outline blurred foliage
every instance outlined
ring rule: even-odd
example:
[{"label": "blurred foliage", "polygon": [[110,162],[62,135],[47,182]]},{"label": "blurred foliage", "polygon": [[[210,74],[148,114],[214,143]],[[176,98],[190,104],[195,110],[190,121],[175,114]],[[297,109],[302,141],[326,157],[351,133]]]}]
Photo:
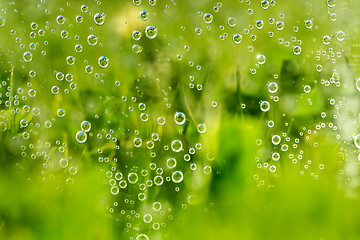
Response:
[{"label": "blurred foliage", "polygon": [[[190,1],[158,0],[153,6],[147,1],[44,1],[17,0],[0,2],[0,23],[6,20],[0,31],[0,239],[146,239],[142,234],[153,240],[162,239],[359,239],[359,151],[354,138],[360,132],[358,120],[360,106],[356,79],[359,73],[359,15],[360,3],[353,0],[291,1]],[[85,119],[92,124],[85,143],[79,143],[75,137]],[[144,30],[149,25],[155,25],[158,32],[154,39],[147,38]],[[96,13],[106,13],[104,25],[96,25],[93,18]],[[174,117],[177,112],[186,113],[184,125],[175,124]],[[98,65],[99,56],[108,56],[110,63],[106,69]],[[183,143],[182,151],[173,151],[171,145],[175,139]],[[178,183],[172,179],[175,170],[182,171],[184,178]],[[89,34],[97,35],[98,43],[94,46],[87,44]],[[203,13],[211,13],[214,19],[209,25],[203,21]],[[58,72],[72,75],[72,79],[56,80]],[[176,158],[177,164],[173,170],[166,164],[168,158]],[[242,42],[236,45],[232,39],[235,33],[242,34]],[[139,30],[143,36],[138,41],[132,38],[133,30]],[[149,17],[146,21],[140,20],[139,13],[147,9]],[[269,101],[270,111],[260,110],[262,101]],[[279,89],[274,92],[268,91],[270,82],[275,82]],[[33,59],[27,63],[22,55],[29,50]],[[68,56],[75,57],[75,65],[65,63]],[[137,173],[136,183],[130,183],[130,173]],[[56,22],[60,14],[66,18],[64,25]],[[263,20],[264,25],[260,30],[255,26],[257,20]],[[275,29],[279,20],[284,23],[284,30]],[[91,75],[84,72],[87,65],[94,67]],[[155,177],[162,175],[164,181],[155,185]],[[331,43],[323,44],[323,36],[330,36]],[[50,91],[55,85],[61,90],[57,95]],[[271,141],[278,134],[282,141],[277,144]],[[267,57],[263,65],[257,60],[260,55]],[[294,46],[302,47],[299,55],[294,54]],[[198,131],[201,123],[206,124],[206,132]],[[143,139],[140,147],[135,146],[135,138]],[[308,29],[305,25],[306,20],[312,20],[313,26]],[[155,202],[161,202],[162,210],[154,209]],[[230,17],[235,17],[235,27],[228,23]],[[345,40],[339,40],[339,31],[344,31]],[[78,43],[83,47],[81,53],[74,50]],[[261,9],[261,2],[270,4],[268,9]],[[151,222],[145,222],[146,214],[152,214]],[[60,164],[62,158],[69,162],[64,168]],[[68,38],[60,37],[63,30],[67,30]],[[280,160],[274,160],[273,153],[280,153]],[[75,21],[77,15],[84,17],[81,23]],[[134,45],[139,45],[140,53],[134,53]],[[196,28],[202,28],[202,34],[195,34]],[[65,116],[59,116],[59,109],[65,110]],[[165,118],[165,124],[160,124],[159,116]],[[119,184],[123,179],[127,185],[122,188]],[[85,3],[88,11],[80,11]],[[20,125],[24,119],[28,126]],[[35,21],[38,27],[31,27]]]}]

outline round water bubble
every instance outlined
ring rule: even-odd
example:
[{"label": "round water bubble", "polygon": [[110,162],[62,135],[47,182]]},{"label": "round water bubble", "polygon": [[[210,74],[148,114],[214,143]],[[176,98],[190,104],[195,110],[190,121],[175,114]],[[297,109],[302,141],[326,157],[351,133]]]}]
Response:
[{"label": "round water bubble", "polygon": [[305,27],[309,29],[311,29],[313,27],[313,23],[312,20],[306,20],[305,23]]},{"label": "round water bubble", "polygon": [[116,186],[112,186],[110,190],[111,194],[113,195],[117,195],[119,192],[119,188]]},{"label": "round water bubble", "polygon": [[260,4],[262,9],[264,9],[265,10],[269,8],[269,4],[270,5],[268,0],[262,0]]},{"label": "round water bubble", "polygon": [[175,112],[174,119],[176,124],[179,125],[183,125],[185,123],[186,119],[186,118],[185,114],[181,112],[177,112],[176,114]]},{"label": "round water bubble", "polygon": [[284,23],[282,21],[278,21],[276,24],[276,29],[279,30],[283,30],[284,28]]},{"label": "round water bubble", "polygon": [[68,165],[68,160],[65,158],[63,158],[59,160],[59,164],[61,168],[66,168]]},{"label": "round water bubble", "polygon": [[198,28],[195,28],[195,31],[196,35],[201,35],[202,33],[202,29],[200,27],[196,27]]},{"label": "round water bubble", "polygon": [[80,126],[82,130],[82,131],[87,132],[89,132],[91,129],[91,124],[90,122],[85,120],[86,121],[81,122]]},{"label": "round water bubble", "polygon": [[29,62],[32,61],[32,56],[33,58],[32,53],[28,52],[25,52],[23,55],[23,59],[25,62]]},{"label": "round water bubble", "polygon": [[257,62],[261,65],[265,63],[266,59],[267,58],[263,55],[259,54],[258,56],[257,54]]},{"label": "round water bubble", "polygon": [[266,112],[270,110],[270,103],[266,101],[262,101],[260,104],[260,107],[261,111]]},{"label": "round water bubble", "polygon": [[145,214],[143,218],[143,221],[146,223],[150,223],[152,220],[152,216],[149,214]]},{"label": "round water bubble", "polygon": [[326,0],[326,3],[328,7],[335,7],[336,4],[336,0]]},{"label": "round water bubble", "polygon": [[293,48],[293,52],[295,55],[299,55],[301,52],[301,47],[299,46],[294,46]]},{"label": "round water bubble", "polygon": [[304,92],[306,93],[310,93],[311,91],[311,87],[309,85],[305,85],[304,88]]},{"label": "round water bubble", "polygon": [[86,142],[87,138],[87,134],[83,131],[79,131],[77,132],[75,137],[76,137],[77,142],[81,143],[81,144]]},{"label": "round water bubble", "polygon": [[88,11],[88,6],[86,5],[82,5],[81,7],[81,11],[84,12],[84,13]]},{"label": "round water bubble", "polygon": [[360,149],[360,134],[357,134],[354,138],[354,144],[356,148]]},{"label": "round water bubble", "polygon": [[154,25],[150,25],[146,27],[145,31],[145,35],[150,39],[154,39],[157,35],[157,29]]},{"label": "round water bubble", "polygon": [[260,30],[261,29],[264,27],[264,22],[261,20],[257,20],[255,23],[256,28]]},{"label": "round water bubble", "polygon": [[145,234],[139,234],[136,238],[136,240],[149,240],[148,236]]},{"label": "round water bubble", "polygon": [[51,91],[54,95],[58,94],[60,90],[59,87],[55,86],[54,85],[51,89]]},{"label": "round water bubble", "polygon": [[270,82],[268,85],[268,91],[271,93],[276,93],[278,91],[278,87],[277,83],[273,82]]},{"label": "round water bubble", "polygon": [[175,183],[179,183],[183,181],[183,173],[180,171],[176,171],[172,173],[172,181]]},{"label": "round water bubble", "polygon": [[60,16],[57,16],[56,20],[58,24],[64,24],[66,19],[65,18],[63,15],[58,15]]},{"label": "round water bubble", "polygon": [[343,31],[338,31],[336,36],[339,42],[340,41],[344,41],[345,37],[345,32]]},{"label": "round water bubble", "polygon": [[137,30],[135,30],[134,32],[133,30],[132,37],[133,39],[137,41],[141,39],[141,32]]},{"label": "round water bubble", "polygon": [[233,17],[229,17],[228,22],[229,26],[234,27],[236,24],[236,19]]},{"label": "round water bubble", "polygon": [[62,109],[58,109],[57,113],[58,117],[64,117],[65,115],[65,110]]},{"label": "round water bubble", "polygon": [[322,40],[322,42],[326,45],[330,44],[331,40],[330,36],[324,36]]},{"label": "round water bubble", "polygon": [[98,60],[98,65],[102,68],[107,68],[109,64],[109,59],[105,56],[101,56]]},{"label": "round water bubble", "polygon": [[161,210],[162,206],[163,205],[159,202],[154,202],[153,205],[153,209],[155,212],[159,212]]},{"label": "round water bubble", "polygon": [[82,52],[83,47],[81,46],[83,45],[78,44],[76,45],[75,46],[75,51],[78,52]]},{"label": "round water bubble", "polygon": [[94,46],[97,44],[98,40],[96,35],[92,34],[88,36],[87,41],[89,45]]},{"label": "round water bubble", "polygon": [[359,77],[356,81],[356,87],[359,92],[360,90],[360,79]]},{"label": "round water bubble", "polygon": [[242,35],[238,33],[236,34],[234,34],[233,37],[233,42],[236,44],[240,44],[242,41]]},{"label": "round water bubble", "polygon": [[0,17],[0,27],[3,27],[5,24],[5,18],[1,16]]},{"label": "round water bubble", "polygon": [[197,128],[199,133],[203,134],[204,133],[206,132],[206,125],[202,123],[203,124],[199,124]]},{"label": "round water bubble", "polygon": [[133,4],[136,6],[139,6],[141,4],[141,0],[133,0]]},{"label": "round water bubble", "polygon": [[91,74],[93,71],[93,67],[91,65],[87,65],[85,68],[85,72],[88,74]]},{"label": "round water bubble", "polygon": [[133,141],[133,145],[136,147],[140,147],[142,144],[142,139],[140,138],[135,138]]},{"label": "round water bubble", "polygon": [[149,0],[149,4],[152,6],[155,6],[156,2],[156,0]]},{"label": "round water bubble", "polygon": [[280,157],[280,154],[276,152],[275,151],[272,155],[273,162],[274,161],[279,161]]},{"label": "round water bubble", "polygon": [[132,184],[135,184],[138,180],[138,175],[136,173],[132,172],[128,174],[128,182]]},{"label": "round water bubble", "polygon": [[205,23],[210,24],[213,20],[213,15],[209,13],[205,13],[203,16],[203,19]]},{"label": "round water bubble", "polygon": [[148,12],[146,10],[142,10],[140,13],[140,19],[144,21],[146,21],[147,20],[149,16],[148,17]]},{"label": "round water bubble", "polygon": [[279,145],[281,141],[281,137],[278,135],[273,135],[271,140],[274,145]]},{"label": "round water bubble", "polygon": [[179,152],[183,150],[183,145],[181,141],[179,140],[174,140],[173,142],[172,140],[171,147],[174,152]]},{"label": "round water bubble", "polygon": [[166,164],[169,169],[171,169],[175,167],[176,167],[177,163],[176,159],[174,158],[171,158],[167,159],[167,160]]},{"label": "round water bubble", "polygon": [[96,13],[94,16],[94,20],[95,24],[99,25],[100,26],[104,24],[105,20],[105,15],[107,14],[103,13]]},{"label": "round water bubble", "polygon": [[72,56],[68,56],[66,59],[67,64],[70,65],[74,65],[75,63],[75,58]]}]

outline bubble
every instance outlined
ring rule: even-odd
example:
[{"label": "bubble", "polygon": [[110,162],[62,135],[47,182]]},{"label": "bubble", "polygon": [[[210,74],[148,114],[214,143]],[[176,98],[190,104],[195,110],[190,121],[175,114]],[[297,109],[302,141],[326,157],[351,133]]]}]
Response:
[{"label": "bubble", "polygon": [[329,7],[335,7],[336,3],[336,0],[327,0],[326,3],[328,6]]},{"label": "bubble", "polygon": [[23,55],[23,59],[25,62],[29,62],[32,61],[32,53],[28,52],[25,52]]},{"label": "bubble", "polygon": [[264,22],[261,20],[257,20],[255,23],[256,28],[260,30],[261,29],[264,27]]},{"label": "bubble", "polygon": [[171,158],[167,159],[167,160],[166,164],[169,169],[171,169],[175,167],[176,167],[177,163],[176,159],[174,158]]},{"label": "bubble", "polygon": [[152,6],[154,6],[156,4],[156,0],[149,0],[149,4]]},{"label": "bubble", "polygon": [[76,45],[75,46],[75,51],[78,52],[82,52],[83,47],[81,46],[83,45],[78,44]]},{"label": "bubble", "polygon": [[261,111],[265,112],[269,111],[270,107],[270,103],[266,101],[262,101],[260,104],[260,107]]},{"label": "bubble", "polygon": [[284,23],[282,21],[278,21],[276,24],[276,29],[279,30],[283,30],[284,28]]},{"label": "bubble", "polygon": [[6,131],[7,129],[7,124],[4,122],[0,122],[0,131]]},{"label": "bubble", "polygon": [[158,186],[162,185],[164,180],[163,181],[163,177],[161,176],[155,176],[154,179],[154,184]]},{"label": "bubble", "polygon": [[119,192],[119,188],[116,186],[112,186],[110,190],[111,194],[113,195],[117,195]]},{"label": "bubble", "polygon": [[213,20],[213,15],[209,13],[205,13],[203,16],[203,19],[205,23],[210,24]]},{"label": "bubble", "polygon": [[146,223],[150,223],[152,220],[152,216],[149,214],[145,214],[143,218],[143,221]]},{"label": "bubble", "polygon": [[57,16],[56,20],[58,24],[62,24],[60,25],[64,24],[66,19],[65,18],[63,15],[58,15],[60,16]]},{"label": "bubble", "polygon": [[270,82],[268,85],[268,91],[271,93],[276,93],[278,91],[278,87],[277,83],[273,82]]},{"label": "bubble", "polygon": [[91,65],[87,65],[85,68],[85,72],[88,74],[91,74],[93,71],[93,67]]},{"label": "bubble", "polygon": [[273,173],[276,172],[276,166],[272,165],[269,167],[269,171]]},{"label": "bubble", "polygon": [[71,175],[75,175],[77,172],[77,168],[75,167],[71,167],[69,168],[69,172]]},{"label": "bubble", "polygon": [[82,23],[83,21],[83,17],[81,15],[77,15],[75,18],[76,22],[78,23]]},{"label": "bubble", "polygon": [[233,42],[236,44],[240,44],[242,41],[242,35],[238,33],[236,34],[234,34],[233,37]]},{"label": "bubble", "polygon": [[305,23],[305,27],[309,29],[311,29],[313,27],[313,23],[312,20],[306,20]]},{"label": "bubble", "polygon": [[179,140],[174,140],[173,142],[172,140],[171,147],[174,152],[179,152],[183,150],[183,145],[181,141]]},{"label": "bubble", "polygon": [[202,33],[202,29],[198,27],[194,29],[196,30],[195,31],[196,35],[201,35]]},{"label": "bubble", "polygon": [[135,184],[138,180],[138,175],[136,173],[132,172],[128,174],[128,182],[132,184]]},{"label": "bubble", "polygon": [[21,128],[26,128],[28,125],[28,121],[26,119],[22,119],[22,121],[21,119],[19,123]]},{"label": "bubble", "polygon": [[184,113],[180,112],[176,112],[174,116],[175,123],[178,125],[183,125],[185,123],[186,119],[186,117]]},{"label": "bubble", "polygon": [[66,30],[62,30],[60,33],[60,36],[64,39],[68,37],[68,32]]},{"label": "bubble", "polygon": [[63,158],[59,160],[59,164],[61,168],[66,168],[68,165],[68,160],[64,158]]},{"label": "bubble", "polygon": [[64,117],[65,115],[65,110],[62,109],[58,109],[57,113],[58,117]]},{"label": "bubble", "polygon": [[199,124],[197,128],[199,133],[203,134],[204,133],[206,132],[206,125],[202,123],[203,124]]},{"label": "bubble", "polygon": [[119,183],[119,187],[123,189],[127,187],[127,182],[125,180],[121,180]]},{"label": "bubble", "polygon": [[162,207],[162,204],[159,202],[154,202],[153,205],[153,210],[156,212],[160,211]]},{"label": "bubble", "polygon": [[60,90],[59,87],[55,86],[54,85],[51,89],[51,91],[54,95],[58,94]]},{"label": "bubble", "polygon": [[141,32],[137,30],[135,30],[134,32],[133,30],[132,37],[133,39],[137,41],[141,39]]},{"label": "bubble", "polygon": [[281,141],[281,137],[278,135],[273,135],[271,140],[274,145],[279,145]]},{"label": "bubble", "polygon": [[294,46],[293,48],[293,52],[295,55],[299,55],[301,52],[301,47],[299,46]]},{"label": "bubble", "polygon": [[311,91],[311,87],[309,85],[305,85],[304,88],[304,92],[306,93],[310,93]]},{"label": "bubble", "polygon": [[0,17],[0,27],[3,27],[5,24],[5,18],[1,16]]},{"label": "bubble", "polygon": [[340,41],[344,41],[345,37],[345,32],[343,31],[338,31],[336,36],[339,42]]},{"label": "bubble", "polygon": [[133,141],[133,145],[136,147],[140,147],[142,144],[142,139],[138,138],[135,138]]},{"label": "bubble", "polygon": [[331,40],[330,36],[324,36],[322,40],[322,42],[326,45],[330,44]]},{"label": "bubble", "polygon": [[229,26],[234,27],[236,24],[236,18],[232,17],[229,17],[228,22]]},{"label": "bubble", "polygon": [[274,161],[279,161],[280,157],[280,154],[276,152],[275,151],[272,155],[273,162]]},{"label": "bubble", "polygon": [[137,54],[142,52],[142,47],[140,45],[136,44],[135,43],[132,47],[132,51]]},{"label": "bubble", "polygon": [[70,65],[74,65],[75,63],[75,58],[72,56],[68,56],[66,59],[67,64]]},{"label": "bubble", "polygon": [[86,121],[81,122],[80,126],[82,130],[82,131],[87,132],[89,132],[91,129],[91,124],[90,122],[85,120]]},{"label": "bubble", "polygon": [[356,87],[359,92],[360,90],[360,79],[359,77],[356,81]]},{"label": "bubble", "polygon": [[261,65],[265,63],[266,59],[266,57],[265,56],[260,54],[261,55],[257,55],[257,62]]},{"label": "bubble", "polygon": [[45,128],[50,128],[52,125],[51,121],[46,121],[44,124]]},{"label": "bubble", "polygon": [[146,21],[148,18],[148,12],[146,10],[142,10],[140,13],[140,19],[144,21]]},{"label": "bubble", "polygon": [[38,28],[38,24],[36,22],[32,22],[30,25],[30,26],[32,30],[36,30]]},{"label": "bubble", "polygon": [[133,4],[136,6],[139,6],[141,4],[141,0],[133,0]]},{"label": "bubble", "polygon": [[149,240],[148,236],[145,234],[139,234],[136,238],[136,240]]},{"label": "bubble", "polygon": [[183,181],[183,173],[180,171],[176,171],[172,173],[172,181],[175,183],[179,183]]},{"label": "bubble", "polygon": [[145,31],[145,35],[150,39],[154,39],[157,35],[157,29],[154,25],[150,25],[146,27]]},{"label": "bubble", "polygon": [[262,9],[266,10],[267,9],[269,8],[269,1],[267,0],[262,0],[260,4]]},{"label": "bubble", "polygon": [[354,138],[354,144],[356,148],[360,149],[360,134],[357,134]]},{"label": "bubble", "polygon": [[81,11],[84,12],[84,13],[88,11],[88,6],[86,5],[82,5],[81,7]]},{"label": "bubble", "polygon": [[94,46],[97,44],[98,40],[98,38],[93,34],[92,34],[87,37],[87,41],[89,45]]},{"label": "bubble", "polygon": [[107,68],[109,64],[109,60],[106,56],[102,56],[98,59],[98,63],[101,68]]},{"label": "bubble", "polygon": [[105,15],[107,14],[103,13],[96,13],[94,16],[94,20],[95,24],[99,25],[100,26],[104,24],[105,20]]},{"label": "bubble", "polygon": [[77,132],[75,137],[76,137],[77,142],[81,143],[81,144],[86,142],[87,138],[87,134],[83,131],[79,131]]}]

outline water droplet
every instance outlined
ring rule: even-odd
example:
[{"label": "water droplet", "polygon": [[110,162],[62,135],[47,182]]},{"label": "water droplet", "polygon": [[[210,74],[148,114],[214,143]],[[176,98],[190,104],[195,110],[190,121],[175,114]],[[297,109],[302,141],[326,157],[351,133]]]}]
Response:
[{"label": "water droplet", "polygon": [[109,64],[109,60],[106,56],[102,56],[98,59],[98,63],[101,68],[107,68]]},{"label": "water droplet", "polygon": [[312,20],[306,20],[305,23],[305,27],[309,29],[311,29],[313,27],[313,23]]},{"label": "water droplet", "polygon": [[281,137],[278,135],[273,135],[271,140],[274,145],[279,145],[281,141]]},{"label": "water droplet", "polygon": [[76,138],[77,142],[81,143],[85,143],[87,139],[87,134],[83,131],[78,131],[76,134]]},{"label": "water droplet", "polygon": [[284,23],[282,21],[278,21],[276,24],[276,29],[279,30],[283,30],[284,28]]},{"label": "water droplet", "polygon": [[336,0],[327,0],[326,2],[329,8],[330,7],[335,7],[336,3]]},{"label": "water droplet", "polygon": [[205,13],[203,16],[203,19],[205,23],[210,24],[213,20],[213,15],[209,13]]},{"label": "water droplet", "polygon": [[183,181],[183,173],[180,171],[176,171],[172,173],[172,181],[175,183],[179,183]]},{"label": "water droplet", "polygon": [[360,149],[360,134],[357,134],[354,138],[354,144],[356,147],[356,148]]},{"label": "water droplet", "polygon": [[133,145],[136,147],[140,147],[142,144],[142,140],[139,138],[135,138],[133,141]]},{"label": "water droplet", "polygon": [[83,121],[80,125],[81,129],[85,132],[89,132],[91,128],[91,123],[88,121]]},{"label": "water droplet", "polygon": [[176,159],[174,158],[171,158],[167,159],[167,160],[166,164],[169,169],[171,169],[175,167],[176,167],[177,163]]},{"label": "water droplet", "polygon": [[68,160],[64,158],[63,158],[59,160],[59,164],[61,168],[66,168],[68,165]]},{"label": "water droplet", "polygon": [[255,23],[256,28],[260,30],[261,29],[264,27],[264,22],[261,20],[257,20]]},{"label": "water droplet", "polygon": [[95,24],[99,25],[100,26],[104,24],[105,20],[105,15],[107,14],[103,13],[96,13],[94,16],[94,20]]},{"label": "water droplet", "polygon": [[262,9],[266,10],[267,9],[269,8],[269,1],[267,0],[262,0],[260,4]]},{"label": "water droplet", "polygon": [[141,32],[137,30],[135,30],[134,32],[133,30],[132,37],[133,39],[137,41],[138,40],[140,40],[141,36]]},{"label": "water droplet", "polygon": [[238,34],[234,34],[233,38],[233,42],[236,44],[240,44],[242,41],[242,35],[241,35],[237,33]]},{"label": "water droplet", "polygon": [[206,132],[206,125],[202,123],[203,124],[199,124],[197,128],[199,133],[203,134],[204,133]]},{"label": "water droplet", "polygon": [[146,10],[142,10],[140,13],[140,19],[144,21],[146,21],[148,18],[148,12]]},{"label": "water droplet", "polygon": [[66,19],[65,18],[63,15],[58,15],[60,16],[57,16],[56,20],[58,24],[62,24],[60,25],[64,24]]},{"label": "water droplet", "polygon": [[278,91],[278,87],[277,83],[273,82],[270,82],[268,85],[268,91],[271,93],[276,93]]},{"label": "water droplet", "polygon": [[265,56],[260,54],[261,55],[257,55],[257,62],[261,65],[265,63],[266,59],[266,57]]},{"label": "water droplet", "polygon": [[260,107],[261,111],[265,112],[269,111],[270,107],[270,103],[266,101],[262,101],[260,104]]},{"label": "water droplet", "polygon": [[92,34],[88,36],[87,41],[89,45],[94,46],[96,45],[98,40],[96,36]]},{"label": "water droplet", "polygon": [[132,172],[128,174],[128,179],[129,183],[134,184],[138,181],[138,175],[136,173]]},{"label": "water droplet", "polygon": [[228,22],[229,26],[234,27],[236,24],[236,19],[233,17],[229,17]]},{"label": "water droplet", "polygon": [[157,29],[154,25],[150,25],[146,27],[145,32],[146,36],[150,39],[154,39],[157,35]]},{"label": "water droplet", "polygon": [[23,59],[25,62],[29,62],[32,61],[32,53],[28,52],[25,52],[23,55]]},{"label": "water droplet", "polygon": [[175,112],[174,119],[176,124],[179,125],[183,125],[185,123],[186,119],[186,118],[185,114],[181,112],[177,112],[176,114]]},{"label": "water droplet", "polygon": [[299,55],[301,52],[301,47],[299,46],[294,46],[293,48],[293,52],[295,55]]},{"label": "water droplet", "polygon": [[171,147],[174,152],[179,152],[183,150],[183,145],[181,141],[179,140],[174,140],[173,142],[172,140]]},{"label": "water droplet", "polygon": [[1,16],[0,17],[0,27],[3,27],[5,24],[5,18]]},{"label": "water droplet", "polygon": [[74,65],[75,63],[75,58],[72,56],[68,56],[66,59],[67,64],[70,65]]},{"label": "water droplet", "polygon": [[322,40],[325,45],[326,45],[330,44],[331,40],[330,36],[324,36]]},{"label": "water droplet", "polygon": [[139,234],[136,238],[136,240],[149,240],[148,236],[145,234]]},{"label": "water droplet", "polygon": [[339,42],[340,41],[344,41],[345,37],[345,32],[343,31],[338,31],[336,36]]}]

